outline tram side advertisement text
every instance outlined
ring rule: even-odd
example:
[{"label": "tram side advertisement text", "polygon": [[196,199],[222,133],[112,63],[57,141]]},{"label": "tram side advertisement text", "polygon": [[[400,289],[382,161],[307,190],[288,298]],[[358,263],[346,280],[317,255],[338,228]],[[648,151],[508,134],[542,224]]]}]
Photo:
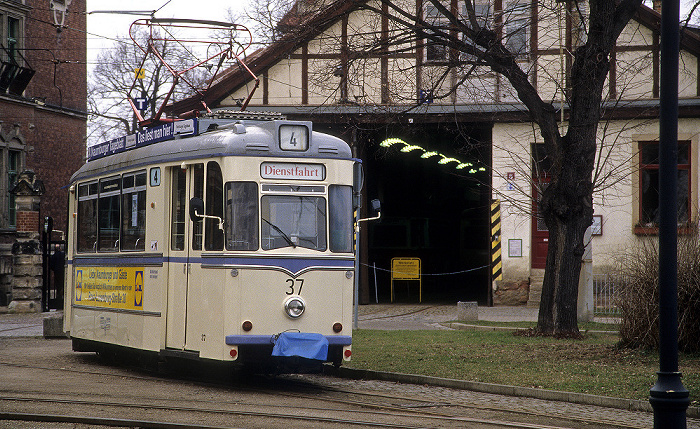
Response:
[{"label": "tram side advertisement text", "polygon": [[116,309],[137,310],[143,310],[143,267],[75,267],[75,304]]}]

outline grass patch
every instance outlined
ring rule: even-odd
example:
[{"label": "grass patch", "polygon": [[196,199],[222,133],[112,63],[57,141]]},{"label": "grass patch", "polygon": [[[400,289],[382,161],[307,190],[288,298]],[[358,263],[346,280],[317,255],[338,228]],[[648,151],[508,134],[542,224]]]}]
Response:
[{"label": "grass patch", "polygon": [[[357,330],[353,333],[353,357],[349,367],[353,368],[426,375],[464,380],[566,391],[633,399],[648,400],[649,390],[656,380],[658,353],[626,349],[617,347],[618,337],[609,335],[587,334],[585,340],[560,340],[538,337],[517,337],[506,331],[397,331]],[[700,355],[681,355],[680,362],[684,385],[689,391],[693,406],[697,406],[700,395]]]}]

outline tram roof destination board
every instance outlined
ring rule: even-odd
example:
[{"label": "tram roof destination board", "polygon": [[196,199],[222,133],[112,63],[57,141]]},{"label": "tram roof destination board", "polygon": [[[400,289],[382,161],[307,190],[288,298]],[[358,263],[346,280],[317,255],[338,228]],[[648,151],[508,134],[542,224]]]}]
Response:
[{"label": "tram roof destination board", "polygon": [[92,161],[107,156],[155,143],[173,139],[177,136],[193,136],[198,135],[198,119],[191,119],[171,122],[142,130],[135,133],[120,137],[92,146],[88,148],[88,161]]}]

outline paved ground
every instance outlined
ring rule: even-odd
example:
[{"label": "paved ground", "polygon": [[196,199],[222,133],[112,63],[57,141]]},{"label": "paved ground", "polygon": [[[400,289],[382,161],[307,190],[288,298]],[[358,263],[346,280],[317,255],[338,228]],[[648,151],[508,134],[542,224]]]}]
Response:
[{"label": "paved ground", "polygon": [[[398,330],[450,329],[447,324],[458,319],[458,314],[457,304],[372,304],[360,306],[358,311],[359,319],[358,328],[363,329]],[[43,318],[62,317],[60,312],[37,313],[29,314],[8,314],[4,308],[0,307],[0,337],[28,337],[43,336]],[[522,306],[518,307],[478,307],[478,320],[498,322],[537,321],[538,309]]]},{"label": "paved ground", "polygon": [[[374,304],[360,306],[358,311],[359,319],[358,328],[363,329],[395,330],[450,329],[443,324],[457,320],[457,305],[437,304]],[[0,337],[37,337],[43,335],[43,318],[61,317],[61,312],[34,313],[30,314],[13,314],[3,313],[0,308]],[[537,309],[528,308],[524,307],[478,307],[478,320],[502,322],[517,321],[537,321]]]},{"label": "paved ground", "polygon": [[[458,320],[458,311],[457,304],[452,305],[444,304],[403,304],[375,304],[359,306],[359,319],[358,328],[363,329],[396,330],[449,329],[445,324]],[[478,307],[478,320],[501,322],[528,321],[536,321],[538,312],[536,308],[523,307]]]},{"label": "paved ground", "polygon": [[[397,304],[375,304],[360,306],[358,310],[360,329],[400,330],[449,329],[458,318],[458,310],[457,305],[437,304]],[[28,314],[8,314],[0,307],[0,337],[42,337],[44,333],[44,319],[61,317],[61,312],[55,312]],[[536,321],[538,310],[524,307],[478,307],[478,320],[498,322],[529,321]],[[543,399],[532,393],[524,395],[521,399],[524,403],[530,404]],[[689,419],[689,427],[700,427],[700,421]],[[414,385],[414,381],[397,379],[393,380]],[[463,328],[471,322],[463,322],[459,327]],[[418,384],[431,384],[429,379]],[[474,390],[467,387],[467,391]],[[413,377],[407,374],[407,378]],[[556,399],[560,401],[567,399]]]}]

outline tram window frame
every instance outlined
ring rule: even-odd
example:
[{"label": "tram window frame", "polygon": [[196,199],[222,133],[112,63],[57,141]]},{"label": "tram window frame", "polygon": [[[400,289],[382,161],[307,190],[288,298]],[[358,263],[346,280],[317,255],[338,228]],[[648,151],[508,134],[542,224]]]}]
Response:
[{"label": "tram window frame", "polygon": [[259,249],[259,224],[258,220],[259,214],[259,200],[258,183],[250,181],[234,181],[232,182],[227,182],[225,186],[226,206],[225,210],[226,250],[237,251],[255,251]]},{"label": "tram window frame", "polygon": [[97,216],[98,198],[98,181],[93,181],[84,183],[78,184],[77,213],[77,240],[76,244],[77,252],[96,252],[98,240]]},{"label": "tram window frame", "polygon": [[146,220],[146,203],[147,175],[145,170],[133,172],[122,175],[122,213],[120,237],[120,247],[122,251],[145,251]]},{"label": "tram window frame", "polygon": [[[300,247],[323,252],[327,250],[327,228],[326,197],[314,195],[278,194],[264,194],[261,199],[261,207],[260,207],[262,223],[261,234],[262,250],[271,250],[288,247]],[[293,218],[296,203],[301,203],[299,207],[303,212],[305,204],[313,203],[315,211],[314,222],[310,223],[310,218],[303,218],[303,223],[298,221],[302,218],[301,214],[296,222],[297,234],[289,230],[294,222]],[[302,228],[313,227],[316,241],[312,241],[313,236],[308,234],[302,236]],[[286,213],[290,218],[283,218]]]},{"label": "tram window frame", "polygon": [[[206,190],[205,213],[208,215],[217,217],[223,219],[224,214],[223,201],[223,177],[221,169],[217,161],[210,161],[207,163],[206,182]],[[208,251],[221,251],[224,247],[224,232],[219,227],[219,220],[210,218],[205,218],[204,248]]]},{"label": "tram window frame", "polygon": [[[99,191],[97,208],[98,218],[98,251],[114,252],[119,250],[121,214],[121,177],[118,175],[105,178],[99,179]],[[116,186],[116,190],[112,188]]]},{"label": "tram window frame", "polygon": [[[192,190],[193,197],[204,200],[204,164],[202,163],[192,164],[193,174]],[[192,222],[192,240],[191,245],[193,250],[201,251],[202,247],[204,227],[202,219]]]},{"label": "tram window frame", "polygon": [[187,220],[186,216],[187,204],[187,186],[186,188],[187,177],[186,170],[174,166],[171,170],[171,199],[172,203],[171,212],[171,234],[170,238],[171,243],[170,248],[175,251],[184,251],[187,242],[186,232],[186,224]]},{"label": "tram window frame", "polygon": [[329,185],[328,202],[329,248],[331,252],[338,253],[352,253],[353,249],[353,223],[354,225],[352,202],[352,186],[346,185]]}]

